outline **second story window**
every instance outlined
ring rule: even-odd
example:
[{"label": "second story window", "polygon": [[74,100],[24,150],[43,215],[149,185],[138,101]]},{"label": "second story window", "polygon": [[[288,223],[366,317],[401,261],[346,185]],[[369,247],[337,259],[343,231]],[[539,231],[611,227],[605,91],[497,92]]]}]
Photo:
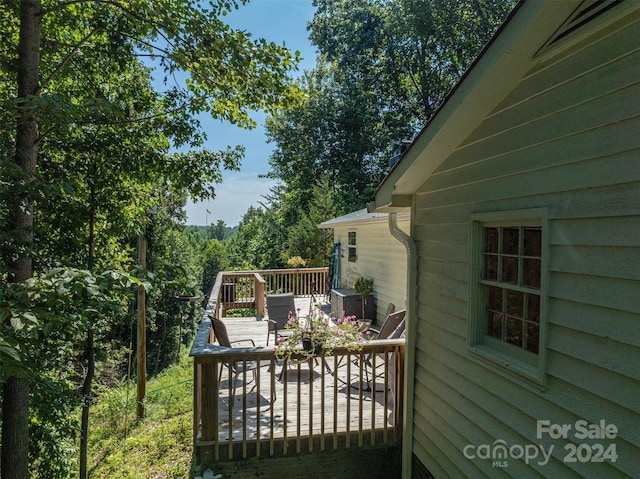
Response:
[{"label": "second story window", "polygon": [[356,262],[357,258],[356,243],[356,232],[354,231],[349,231],[348,234],[348,261],[351,262]]}]

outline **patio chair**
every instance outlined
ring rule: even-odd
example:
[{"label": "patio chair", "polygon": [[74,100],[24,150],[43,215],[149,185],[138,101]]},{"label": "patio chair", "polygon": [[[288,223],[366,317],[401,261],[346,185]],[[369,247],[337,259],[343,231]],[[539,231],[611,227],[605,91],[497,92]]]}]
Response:
[{"label": "patio chair", "polygon": [[368,330],[374,335],[373,339],[389,339],[390,336],[396,329],[404,319],[407,310],[399,310],[399,311],[388,314],[380,327],[381,328],[369,327]]},{"label": "patio chair", "polygon": [[[388,424],[393,426],[396,422],[396,410],[397,406],[396,401],[396,368],[394,367],[389,369],[388,381],[387,386],[390,392],[390,399],[391,411],[387,418]],[[394,331],[390,336],[389,339],[405,338],[406,333],[405,326],[405,319],[403,319],[399,326]],[[389,356],[389,362],[393,365],[395,362],[395,353],[391,353]]]},{"label": "patio chair", "polygon": [[[372,340],[391,339],[399,338],[403,336],[405,329],[405,320],[406,310],[399,310],[388,315],[383,322],[380,328],[371,327],[367,329],[373,334]],[[378,377],[383,373],[376,374],[373,368],[372,354],[368,354],[364,356],[365,372],[367,387],[366,391],[371,391],[371,379]],[[377,364],[380,366],[381,362]]]},{"label": "patio chair", "polygon": [[[256,370],[259,364],[255,361],[251,361],[239,360],[240,361],[229,362],[225,364],[233,375],[233,381],[230,404],[234,403],[238,377],[245,371],[251,371],[253,376],[254,388],[256,380]],[[214,332],[214,336],[220,346],[228,348],[233,348],[232,344],[244,343],[250,343],[254,348],[256,343],[251,339],[243,339],[234,341],[230,341],[225,324],[219,319],[209,315]],[[221,366],[218,378],[218,389],[222,378],[223,369]]]},{"label": "patio chair", "polygon": [[269,344],[269,336],[273,330],[274,342],[276,345],[279,337],[285,337],[291,333],[284,328],[289,319],[290,313],[295,313],[295,302],[293,293],[281,293],[279,294],[270,294],[266,295],[266,301],[268,320],[267,345]]}]

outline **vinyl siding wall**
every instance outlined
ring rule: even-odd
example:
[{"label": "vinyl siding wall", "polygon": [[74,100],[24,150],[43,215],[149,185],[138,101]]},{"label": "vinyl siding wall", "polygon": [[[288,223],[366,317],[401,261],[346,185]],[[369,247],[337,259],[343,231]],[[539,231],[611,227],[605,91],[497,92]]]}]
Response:
[{"label": "vinyl siding wall", "polygon": [[[542,60],[424,184],[415,196],[414,231],[419,253],[413,452],[436,478],[569,478],[580,477],[601,478],[640,477],[640,250],[640,22],[628,20],[622,25],[613,26],[553,57]],[[546,388],[535,387],[479,360],[467,347],[468,326],[470,214],[481,212],[517,210],[532,208],[549,208],[548,324],[546,347]],[[591,442],[616,445],[618,460],[614,463],[564,463],[566,440],[536,437],[536,421],[546,419],[557,424],[573,424],[580,419],[617,425],[619,437]],[[491,460],[467,459],[463,454],[464,445],[492,444],[497,438],[513,444],[554,445],[553,459],[545,466],[508,458],[508,467],[492,467]]]},{"label": "vinyl siding wall", "polygon": [[[374,279],[374,294],[376,305],[376,318],[377,324],[381,324],[384,319],[389,302],[395,305],[396,310],[404,309],[406,305],[407,254],[403,245],[391,235],[387,220],[374,222],[354,224],[347,226],[335,226],[334,231],[334,242],[341,242],[341,265],[340,286],[346,288],[351,288],[355,280],[361,276]],[[356,231],[357,245],[357,262],[349,262],[347,242],[349,231]],[[409,230],[409,221],[399,220],[397,225],[408,234]]]}]

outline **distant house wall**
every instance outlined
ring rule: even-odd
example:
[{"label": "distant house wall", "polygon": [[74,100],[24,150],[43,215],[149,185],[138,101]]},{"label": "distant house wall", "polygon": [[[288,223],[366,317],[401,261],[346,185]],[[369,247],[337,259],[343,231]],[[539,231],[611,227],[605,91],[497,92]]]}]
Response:
[{"label": "distant house wall", "polygon": [[[464,142],[429,177],[415,195],[415,237],[419,254],[413,453],[436,478],[487,477],[640,477],[640,315],[640,82],[639,20],[628,18],[537,64]],[[546,388],[521,380],[479,359],[468,346],[471,214],[521,209],[548,208],[548,326],[545,353]],[[616,462],[565,462],[567,441],[536,437],[536,420],[573,425],[580,419],[597,424],[603,419],[619,428],[618,438],[595,441],[576,440],[571,429],[570,442],[616,444]],[[462,453],[466,445],[492,444],[500,439],[512,444],[556,445],[552,458],[547,465],[509,458],[507,467],[494,466],[490,460],[470,459]],[[380,252],[387,246],[371,235],[372,251]],[[358,273],[372,274],[364,267],[378,263],[368,256]]]},{"label": "distant house wall", "polygon": [[[376,303],[376,318],[378,325],[383,320],[389,303],[393,303],[397,310],[404,309],[406,300],[407,256],[404,246],[390,234],[387,218],[383,218],[372,222],[365,221],[347,224],[338,224],[334,226],[334,242],[341,243],[341,261],[340,286],[344,288],[351,288],[356,279],[361,276],[374,279],[374,295]],[[357,260],[353,262],[348,262],[348,234],[355,231],[357,240]],[[409,230],[409,219],[398,221],[399,227],[408,234]]]}]

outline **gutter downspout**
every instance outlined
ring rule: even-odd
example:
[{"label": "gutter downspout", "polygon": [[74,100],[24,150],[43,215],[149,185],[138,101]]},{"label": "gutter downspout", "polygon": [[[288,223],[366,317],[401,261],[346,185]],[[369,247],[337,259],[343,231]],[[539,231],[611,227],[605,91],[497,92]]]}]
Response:
[{"label": "gutter downspout", "polygon": [[417,269],[418,259],[416,245],[412,237],[399,228],[397,222],[397,214],[392,212],[388,216],[390,234],[405,246],[407,254],[407,292],[408,296],[406,300],[406,344],[404,384],[403,415],[402,458],[402,477],[411,477],[412,461],[412,444],[414,417],[414,394],[415,358],[417,303],[416,287],[417,283]]}]

